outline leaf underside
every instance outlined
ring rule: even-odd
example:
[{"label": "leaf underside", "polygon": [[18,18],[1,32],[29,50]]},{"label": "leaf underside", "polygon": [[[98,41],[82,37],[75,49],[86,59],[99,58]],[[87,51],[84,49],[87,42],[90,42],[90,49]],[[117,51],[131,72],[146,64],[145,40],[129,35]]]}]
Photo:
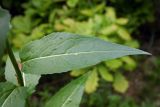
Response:
[{"label": "leaf underside", "polygon": [[78,69],[94,65],[99,63],[99,62],[117,58],[127,55],[143,54],[147,54],[149,53],[143,51],[125,46],[120,45],[104,41],[95,37],[85,37],[80,35],[68,33],[53,33],[39,40],[34,41],[28,44],[21,50],[20,55],[21,60],[23,64],[22,71],[26,73],[41,74],[48,74],[65,72],[74,69]]}]

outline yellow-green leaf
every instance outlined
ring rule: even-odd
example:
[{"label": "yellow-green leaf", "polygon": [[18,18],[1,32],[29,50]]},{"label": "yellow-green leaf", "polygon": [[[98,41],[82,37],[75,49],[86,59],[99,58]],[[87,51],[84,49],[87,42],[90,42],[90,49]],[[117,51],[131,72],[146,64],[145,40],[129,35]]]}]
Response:
[{"label": "yellow-green leaf", "polygon": [[98,65],[98,70],[102,78],[107,81],[111,81],[109,82],[113,81],[113,77],[111,73],[109,72],[107,68],[102,65],[100,65],[99,67]]},{"label": "yellow-green leaf", "polygon": [[107,61],[105,62],[106,66],[110,68],[111,70],[115,70],[122,66],[122,64],[123,64],[121,60],[117,59],[112,59],[114,60]]},{"label": "yellow-green leaf", "polygon": [[138,41],[137,40],[134,40],[130,41],[126,41],[125,45],[135,48],[139,48],[140,46],[138,45],[140,45]]},{"label": "yellow-green leaf", "polygon": [[71,7],[75,7],[77,4],[79,0],[67,0],[67,5]]},{"label": "yellow-green leaf", "polygon": [[85,73],[85,70],[81,69],[77,70],[72,70],[70,73],[71,76],[76,77],[81,75]]},{"label": "yellow-green leaf", "polygon": [[116,73],[115,76],[115,77],[113,85],[114,89],[118,92],[122,93],[126,92],[127,88],[128,90],[129,84],[126,78],[120,73]]},{"label": "yellow-green leaf", "polygon": [[124,63],[125,61],[125,66],[124,64],[125,69],[130,70],[128,71],[132,71],[135,67],[136,69],[137,64],[136,64],[135,60],[134,60],[130,57],[128,56],[123,57],[121,58]]},{"label": "yellow-green leaf", "polygon": [[117,31],[117,27],[118,29],[117,25],[113,24],[111,25],[106,27],[102,29],[101,30],[100,32],[105,35],[109,35],[116,32],[114,31]]},{"label": "yellow-green leaf", "polygon": [[88,93],[89,94],[94,92],[94,90],[95,92],[98,86],[98,80],[99,82],[98,74],[95,68],[91,73],[87,80],[85,85],[85,89],[86,93]]},{"label": "yellow-green leaf", "polygon": [[126,29],[120,28],[119,28],[117,32],[119,36],[123,39],[128,41],[131,40],[131,37],[129,33]]},{"label": "yellow-green leaf", "polygon": [[118,18],[116,21],[116,23],[120,25],[124,25],[128,23],[128,19],[124,18]]},{"label": "yellow-green leaf", "polygon": [[106,17],[109,18],[113,23],[116,19],[116,14],[115,9],[111,7],[107,7],[106,9],[107,13],[106,11]]}]

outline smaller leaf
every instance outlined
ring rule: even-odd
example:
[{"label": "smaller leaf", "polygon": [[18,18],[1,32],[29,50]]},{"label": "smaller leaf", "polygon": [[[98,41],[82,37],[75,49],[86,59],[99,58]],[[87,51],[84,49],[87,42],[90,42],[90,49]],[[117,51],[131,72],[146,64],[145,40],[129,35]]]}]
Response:
[{"label": "smaller leaf", "polygon": [[117,24],[122,25],[126,25],[128,23],[128,19],[124,18],[118,18],[116,21]]},{"label": "smaller leaf", "polygon": [[71,76],[76,77],[81,75],[85,73],[86,71],[83,69],[79,69],[81,70],[72,70],[70,73]]},{"label": "smaller leaf", "polygon": [[136,68],[137,64],[136,65],[135,59],[134,61],[131,57],[127,56],[124,56],[126,57],[122,57],[121,59],[124,63],[125,62],[124,68],[127,70],[131,71]]},{"label": "smaller leaf", "polygon": [[96,5],[94,9],[93,9],[95,13],[99,12],[104,10],[105,6],[105,3],[103,1],[102,3],[98,5],[99,4]]},{"label": "smaller leaf", "polygon": [[80,102],[83,94],[84,87],[85,81],[86,83],[86,79],[88,75],[87,73],[86,75],[82,75],[84,76],[77,78],[79,79],[74,80],[63,88],[55,95],[48,101],[47,102],[45,106],[46,107],[79,107]]},{"label": "smaller leaf", "polygon": [[32,24],[33,23],[29,17],[17,16],[18,17],[14,17],[12,20],[13,29],[14,27],[16,31],[18,33],[30,33],[31,32]]},{"label": "smaller leaf", "polygon": [[94,14],[93,10],[89,9],[83,9],[79,11],[81,12],[80,13],[83,15],[90,17],[94,15]]},{"label": "smaller leaf", "polygon": [[131,37],[129,33],[126,29],[122,28],[119,28],[117,32],[120,37],[124,40],[128,41],[131,40]]},{"label": "smaller leaf", "polygon": [[120,73],[116,73],[115,76],[115,77],[113,85],[114,89],[118,92],[122,93],[126,92],[127,88],[128,90],[129,84],[125,77]]},{"label": "smaller leaf", "polygon": [[28,94],[25,87],[17,87],[12,84],[8,82],[3,82],[5,83],[0,83],[0,97],[1,95],[0,100],[0,106],[3,107],[25,107],[25,101],[28,95]]},{"label": "smaller leaf", "polygon": [[109,18],[110,21],[113,22],[116,20],[116,14],[115,9],[111,7],[107,7],[106,9],[107,13],[106,11],[106,17]]},{"label": "smaller leaf", "polygon": [[67,0],[67,5],[70,7],[75,7],[77,4],[79,0]]},{"label": "smaller leaf", "polygon": [[109,72],[107,68],[102,65],[100,66],[98,66],[98,70],[102,78],[107,81],[112,82],[113,81],[113,77],[111,73]]},{"label": "smaller leaf", "polygon": [[94,92],[94,90],[95,92],[98,86],[98,83],[99,79],[98,74],[96,69],[94,69],[91,73],[87,80],[85,85],[85,89],[86,93],[88,93],[89,94]]},{"label": "smaller leaf", "polygon": [[112,59],[114,60],[107,61],[105,62],[106,66],[110,68],[111,70],[115,70],[122,66],[122,64],[123,64],[121,60],[117,59]]},{"label": "smaller leaf", "polygon": [[114,24],[111,25],[106,27],[102,29],[101,30],[100,32],[104,35],[108,35],[112,34],[116,32],[118,28],[118,26]]},{"label": "smaller leaf", "polygon": [[133,40],[131,41],[126,41],[125,45],[135,48],[141,47],[140,46],[140,45],[138,41],[137,40]]}]

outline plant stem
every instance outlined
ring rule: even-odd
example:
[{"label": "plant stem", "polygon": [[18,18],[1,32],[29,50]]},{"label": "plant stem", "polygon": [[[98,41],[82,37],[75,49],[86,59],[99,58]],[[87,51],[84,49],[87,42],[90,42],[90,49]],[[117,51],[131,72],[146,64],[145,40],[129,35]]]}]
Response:
[{"label": "plant stem", "polygon": [[20,86],[24,86],[23,78],[22,73],[19,68],[15,57],[12,50],[8,40],[6,41],[7,49],[8,53],[10,58],[15,70],[17,75],[17,79]]}]

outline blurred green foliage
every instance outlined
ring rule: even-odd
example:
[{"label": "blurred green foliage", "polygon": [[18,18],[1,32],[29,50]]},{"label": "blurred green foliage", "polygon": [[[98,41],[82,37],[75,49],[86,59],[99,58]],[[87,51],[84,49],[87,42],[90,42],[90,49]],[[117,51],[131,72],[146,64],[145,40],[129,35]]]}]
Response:
[{"label": "blurred green foliage", "polygon": [[[105,96],[109,96],[104,99],[101,99],[101,97],[99,93],[95,93],[91,95],[89,99],[89,103],[87,102],[88,103],[84,105],[88,105],[85,107],[157,107],[149,101],[146,101],[139,104],[134,101],[133,98],[127,97],[123,97],[119,95],[112,95],[114,94],[110,95],[108,94]],[[97,102],[96,104],[93,102]],[[82,104],[85,103],[84,101]],[[83,105],[81,106],[83,107]]]},{"label": "blurred green foliage", "polygon": [[[24,10],[24,15],[15,16],[12,20],[12,30],[10,33],[12,40],[13,45],[15,48],[19,48],[29,41],[42,37],[42,36],[52,32],[62,31],[88,35],[98,35],[98,37],[108,41],[114,42],[127,45],[133,47],[138,48],[139,44],[137,40],[133,39],[131,33],[135,31],[140,25],[153,20],[153,14],[150,13],[150,8],[152,8],[152,4],[148,2],[143,3],[143,0],[130,0],[135,4],[133,5],[137,5],[138,9],[133,8],[126,4],[126,3],[130,1],[118,0],[85,0],[30,0],[23,4]],[[82,74],[87,71],[93,71],[92,75],[88,79],[86,87],[86,92],[89,93],[95,92],[99,84],[99,75],[105,80],[113,84],[113,88],[120,93],[124,93],[127,89],[129,85],[127,79],[123,76],[122,71],[132,71],[137,67],[136,61],[132,58],[127,56],[119,59],[111,60],[113,61],[104,62],[94,67],[81,70],[75,70],[71,72],[71,76],[78,76]],[[117,10],[122,7],[121,11]],[[139,6],[138,4],[143,4]],[[118,16],[116,15],[118,11]]]},{"label": "blurred green foliage", "polygon": [[127,27],[131,30],[128,31],[138,33],[140,32],[136,29],[138,28],[142,25],[147,23],[151,23],[154,22],[155,18],[154,15],[155,17],[155,7],[154,3],[156,3],[156,0],[150,1],[152,0],[126,0],[128,1],[124,0],[108,0],[110,1],[110,5],[112,5],[117,10],[118,16],[122,16],[126,17],[130,20],[128,24],[127,23]]}]

